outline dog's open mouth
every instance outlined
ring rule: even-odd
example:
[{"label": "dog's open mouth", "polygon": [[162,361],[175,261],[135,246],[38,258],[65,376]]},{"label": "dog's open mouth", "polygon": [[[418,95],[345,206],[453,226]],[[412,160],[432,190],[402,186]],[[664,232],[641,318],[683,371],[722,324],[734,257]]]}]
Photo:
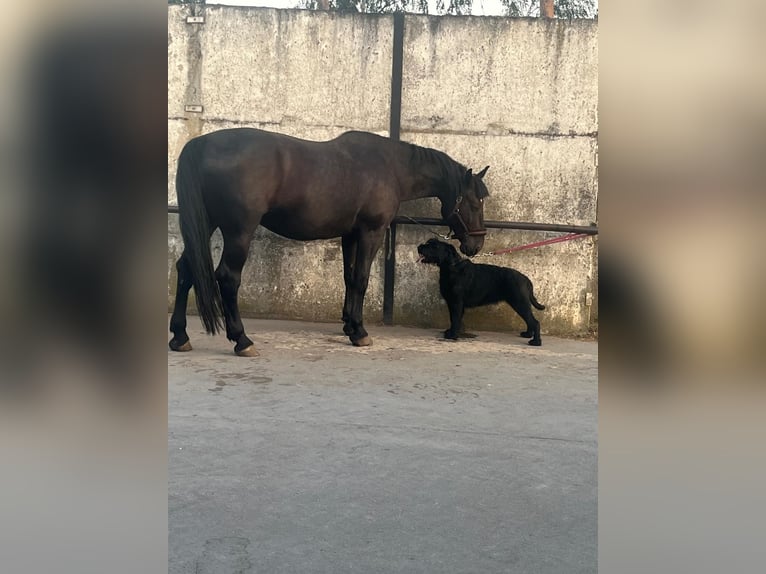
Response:
[{"label": "dog's open mouth", "polygon": [[439,265],[439,249],[434,249],[433,245],[435,240],[430,240],[430,241],[417,247],[418,259],[418,263],[422,264],[435,265]]},{"label": "dog's open mouth", "polygon": [[421,254],[419,254],[418,262],[422,264],[434,264],[435,262],[434,260],[429,258],[428,256]]}]

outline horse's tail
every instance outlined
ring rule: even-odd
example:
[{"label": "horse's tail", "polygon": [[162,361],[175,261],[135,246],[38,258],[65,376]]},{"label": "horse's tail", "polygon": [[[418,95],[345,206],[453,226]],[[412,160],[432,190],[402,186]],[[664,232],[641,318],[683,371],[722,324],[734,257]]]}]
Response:
[{"label": "horse's tail", "polygon": [[533,306],[539,310],[544,310],[545,306],[539,303],[535,297],[532,288],[530,288],[530,300]]},{"label": "horse's tail", "polygon": [[214,272],[210,246],[210,221],[202,197],[201,175],[199,171],[200,159],[200,141],[195,139],[185,145],[179,157],[176,178],[176,189],[178,200],[181,233],[184,241],[184,252],[188,262],[192,277],[198,311],[207,333],[216,334],[222,327],[222,300]]}]

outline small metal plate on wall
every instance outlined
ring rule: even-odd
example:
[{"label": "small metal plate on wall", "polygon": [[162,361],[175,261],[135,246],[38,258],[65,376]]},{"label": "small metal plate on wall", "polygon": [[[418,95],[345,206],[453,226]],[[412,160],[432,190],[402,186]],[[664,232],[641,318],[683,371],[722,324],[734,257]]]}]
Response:
[{"label": "small metal plate on wall", "polygon": [[203,111],[203,106],[199,105],[185,105],[185,109],[184,107],[185,112],[200,113],[204,112]]},{"label": "small metal plate on wall", "polygon": [[186,23],[196,23],[200,24],[204,23],[204,16],[188,16],[186,19]]}]

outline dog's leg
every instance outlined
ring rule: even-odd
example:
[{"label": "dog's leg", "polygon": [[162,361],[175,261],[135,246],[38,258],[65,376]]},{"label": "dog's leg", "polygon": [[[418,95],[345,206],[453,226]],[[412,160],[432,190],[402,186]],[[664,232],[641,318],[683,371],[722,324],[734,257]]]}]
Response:
[{"label": "dog's leg", "polygon": [[529,303],[524,304],[508,301],[511,306],[525,322],[527,327],[527,330],[521,333],[520,336],[531,339],[527,344],[534,346],[541,346],[540,329],[540,322],[533,316]]},{"label": "dog's leg", "polygon": [[456,340],[458,339],[462,330],[462,322],[464,311],[464,305],[462,299],[458,300],[447,301],[450,316],[450,328],[444,332],[444,338]]},{"label": "dog's leg", "polygon": [[527,310],[527,315],[524,319],[527,324],[527,332],[532,331],[532,339],[528,343],[529,345],[536,346],[541,346],[540,329],[540,324],[532,314],[531,310]]}]

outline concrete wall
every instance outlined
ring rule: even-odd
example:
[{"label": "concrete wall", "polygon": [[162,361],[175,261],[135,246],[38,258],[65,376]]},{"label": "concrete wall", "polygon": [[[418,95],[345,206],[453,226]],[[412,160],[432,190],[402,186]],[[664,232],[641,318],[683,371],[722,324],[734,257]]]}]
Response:
[{"label": "concrete wall", "polygon": [[[407,16],[405,20],[402,139],[442,150],[469,167],[491,166],[486,179],[491,195],[485,206],[486,219],[582,224],[596,222],[597,186],[597,27],[595,22],[466,17]],[[388,134],[393,17],[250,8],[206,7],[204,25],[185,24],[188,7],[168,6],[168,65],[169,203],[175,203],[174,176],[176,158],[186,140],[199,134],[231,126],[254,126],[309,139],[329,139],[350,128]],[[343,298],[342,261],[339,241],[295,242],[258,230],[243,277],[240,303],[244,313],[255,316],[338,321]],[[596,248],[592,239],[581,240],[481,260],[517,268],[532,277],[538,297],[549,309],[540,313],[544,333],[570,333],[586,331],[591,316],[584,294],[595,291]],[[444,327],[448,316],[438,293],[436,270],[416,264],[415,246],[429,236],[421,229],[401,225],[398,230],[395,308],[396,323]],[[496,307],[468,312],[467,321],[472,328],[517,329],[521,323],[509,308]],[[371,325],[382,318],[382,256],[373,267],[365,318]],[[490,230],[484,250],[496,249],[546,238],[542,233]],[[169,215],[169,303],[176,287],[173,263],[182,248],[175,215]],[[438,200],[426,199],[404,204],[402,213],[438,217]],[[184,113],[184,104],[203,104],[203,114]],[[216,239],[214,256],[221,253]]]}]

